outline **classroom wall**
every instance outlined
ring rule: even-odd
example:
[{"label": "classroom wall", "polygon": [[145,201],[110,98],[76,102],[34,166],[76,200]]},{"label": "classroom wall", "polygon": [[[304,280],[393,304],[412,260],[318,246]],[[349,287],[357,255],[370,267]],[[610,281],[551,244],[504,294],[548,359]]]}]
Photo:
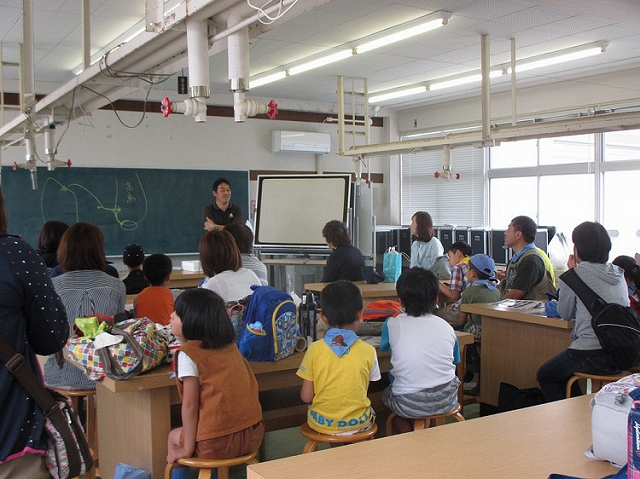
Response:
[{"label": "classroom wall", "polygon": [[[72,122],[60,143],[58,159],[71,159],[75,167],[112,167],[264,170],[278,172],[354,172],[353,158],[337,156],[337,125],[249,118],[244,124],[225,117],[209,117],[207,123],[197,125],[192,118],[176,115],[165,118],[159,113],[149,112],[138,128],[128,129],[120,123],[113,111],[99,110]],[[564,81],[549,86],[519,90],[517,96],[518,114],[573,110],[577,107],[598,106],[623,102],[640,104],[640,68],[614,74],[589,77],[578,82]],[[462,125],[481,121],[480,94],[474,98],[457,100],[384,113],[384,128],[371,128],[371,143],[397,141],[402,134],[428,130],[436,127]],[[384,183],[374,186],[374,212],[378,224],[400,224],[400,156],[369,158],[366,162],[371,173],[383,173]],[[271,152],[271,130],[323,131],[332,135],[332,154],[316,155],[312,153]],[[508,119],[511,111],[511,94],[507,91],[491,94],[491,121],[501,118]],[[24,146],[8,148],[0,153],[3,165],[24,161]],[[283,108],[300,109],[315,112],[332,110],[325,105],[296,105],[284,100]],[[141,113],[119,112],[121,119],[130,126],[140,121]],[[37,151],[43,156],[44,149],[41,136],[37,138]],[[256,181],[250,184],[250,198],[256,199]],[[58,139],[63,134],[64,125],[58,128]]]},{"label": "classroom wall", "polygon": [[[92,167],[123,167],[140,168],[265,170],[279,173],[296,172],[354,172],[355,168],[352,157],[341,157],[337,155],[337,125],[288,121],[266,120],[251,118],[244,123],[235,123],[232,118],[209,117],[206,123],[196,124],[193,119],[182,115],[175,115],[165,118],[159,113],[148,113],[138,128],[127,128],[120,123],[113,111],[101,110],[72,122],[65,134],[63,125],[57,129],[58,138],[62,137],[58,150],[58,160],[72,159],[73,168]],[[332,153],[319,155],[301,152],[271,152],[271,134],[272,130],[308,131],[330,133],[332,140]],[[384,223],[389,223],[388,190],[388,165],[382,159],[374,159],[368,162],[370,172],[384,174],[384,184],[375,185],[374,198],[374,207]],[[2,165],[9,165],[14,162],[24,162],[25,151],[23,146],[9,148],[1,153]],[[129,125],[135,125],[141,118],[141,113],[129,112],[117,112],[123,122]],[[371,138],[374,143],[385,141],[383,128],[372,128]],[[44,148],[41,135],[37,140],[37,152],[44,158]],[[256,181],[251,181],[250,196],[253,201],[256,197]],[[194,217],[199,222],[200,212],[195,212]]]}]

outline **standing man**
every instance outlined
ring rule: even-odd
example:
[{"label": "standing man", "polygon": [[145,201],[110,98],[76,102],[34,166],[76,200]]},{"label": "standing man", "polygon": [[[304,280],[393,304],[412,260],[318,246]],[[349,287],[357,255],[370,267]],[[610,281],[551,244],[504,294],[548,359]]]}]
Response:
[{"label": "standing man", "polygon": [[243,213],[241,207],[230,202],[231,196],[231,189],[230,182],[224,178],[218,178],[213,184],[212,190],[215,201],[211,204],[204,207],[202,213],[204,224],[204,229],[208,231],[223,229],[225,225],[232,223],[243,223]]},{"label": "standing man", "polygon": [[526,216],[517,216],[512,220],[504,234],[504,246],[512,248],[513,254],[507,265],[506,271],[496,271],[496,277],[501,281],[500,288],[503,299],[519,299],[547,301],[546,292],[555,294],[555,287],[551,277],[546,268],[545,262],[541,252],[537,249],[533,242],[537,231],[537,225],[532,219]]}]

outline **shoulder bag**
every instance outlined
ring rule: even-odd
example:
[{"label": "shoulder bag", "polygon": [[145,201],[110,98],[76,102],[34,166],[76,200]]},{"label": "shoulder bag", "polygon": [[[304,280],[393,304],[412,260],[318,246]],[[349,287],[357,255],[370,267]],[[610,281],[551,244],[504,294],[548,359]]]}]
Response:
[{"label": "shoulder bag", "polygon": [[76,412],[72,408],[71,399],[55,391],[45,387],[35,373],[26,366],[24,356],[16,352],[1,334],[0,336],[0,358],[5,364],[8,370],[12,372],[43,411],[45,416],[45,429],[48,436],[47,441],[48,448],[45,460],[48,471],[54,479],[64,479],[76,477],[86,473],[93,467],[93,461],[90,449]]}]

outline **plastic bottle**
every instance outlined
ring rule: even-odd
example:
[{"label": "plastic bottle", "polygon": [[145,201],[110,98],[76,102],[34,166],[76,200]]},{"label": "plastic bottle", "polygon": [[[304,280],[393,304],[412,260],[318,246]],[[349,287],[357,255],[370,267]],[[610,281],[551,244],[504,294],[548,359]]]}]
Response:
[{"label": "plastic bottle", "polygon": [[[301,337],[307,339],[309,335],[308,322],[309,310],[307,302],[307,292],[303,292],[301,303],[299,307],[299,318],[298,316],[300,332]],[[307,344],[311,344],[308,341]]]},{"label": "plastic bottle", "polygon": [[316,304],[314,295],[311,291],[309,294],[308,310],[309,326],[309,334],[313,342],[317,340],[317,304]]}]

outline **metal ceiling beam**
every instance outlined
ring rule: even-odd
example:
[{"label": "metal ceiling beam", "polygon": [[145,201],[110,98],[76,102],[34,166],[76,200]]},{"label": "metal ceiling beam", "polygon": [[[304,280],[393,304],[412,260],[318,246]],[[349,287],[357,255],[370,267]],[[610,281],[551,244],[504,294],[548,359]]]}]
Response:
[{"label": "metal ceiling beam", "polygon": [[534,123],[514,126],[510,125],[493,127],[490,132],[491,142],[484,142],[482,130],[432,138],[411,140],[352,147],[345,152],[343,156],[364,157],[374,157],[413,153],[419,151],[438,150],[449,144],[452,148],[466,146],[491,146],[502,142],[551,137],[578,135],[640,128],[640,111],[635,112],[605,113],[587,117],[578,117],[570,119],[542,121]]}]

